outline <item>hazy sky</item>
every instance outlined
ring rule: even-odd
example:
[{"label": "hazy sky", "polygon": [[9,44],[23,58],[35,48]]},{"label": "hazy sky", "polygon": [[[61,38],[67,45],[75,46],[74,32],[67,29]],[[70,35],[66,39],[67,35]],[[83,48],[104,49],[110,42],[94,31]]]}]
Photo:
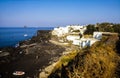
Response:
[{"label": "hazy sky", "polygon": [[0,26],[25,26],[23,25],[32,26],[59,26],[71,24],[93,24],[99,22],[105,22],[120,23],[120,0],[0,0]]}]

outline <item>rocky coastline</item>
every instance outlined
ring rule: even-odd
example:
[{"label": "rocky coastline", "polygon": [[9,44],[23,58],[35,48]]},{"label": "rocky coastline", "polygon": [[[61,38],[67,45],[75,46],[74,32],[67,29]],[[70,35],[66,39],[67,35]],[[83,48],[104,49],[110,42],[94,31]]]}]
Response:
[{"label": "rocky coastline", "polygon": [[20,78],[37,78],[39,73],[41,72],[43,68],[47,66],[53,62],[58,60],[58,59],[62,54],[62,53],[65,49],[66,48],[50,43],[49,41],[51,38],[51,31],[49,30],[40,30],[38,31],[37,32],[37,36],[33,36],[31,39],[19,42],[19,46],[15,48],[14,47],[10,47],[2,48],[0,50],[1,54],[0,52],[0,78],[17,78],[19,77],[18,76],[14,76],[13,73],[13,72],[18,71],[24,71],[25,73],[25,75],[21,76],[19,76]]},{"label": "rocky coastline", "polygon": [[[98,37],[102,38],[92,45],[93,46],[87,44],[89,38],[91,38],[91,35],[87,34],[82,36],[85,37],[85,38],[81,38],[79,34],[76,32],[71,32],[71,31],[67,33],[66,32],[62,33],[64,29],[68,30],[68,29],[61,27],[63,28],[58,28],[52,31],[46,30],[40,30],[37,32],[37,36],[32,37],[31,39],[20,42],[18,47],[16,48],[4,48],[0,49],[0,78],[80,78],[78,77],[85,78],[91,78],[95,77],[112,78],[116,77],[116,78],[120,77],[119,74],[120,65],[119,60],[120,62],[119,51],[120,37],[118,33],[104,32],[94,32],[93,35],[94,38],[100,38]],[[74,38],[74,36],[80,39],[81,41],[82,39],[82,44],[77,44],[80,42],[76,42],[74,45],[69,39]],[[24,75],[20,76],[13,75],[16,71],[19,72],[19,71],[23,71]],[[94,37],[95,33],[98,35]],[[103,34],[101,35],[97,34],[99,33]],[[73,39],[73,42],[77,40]],[[68,36],[72,34],[72,36]],[[86,38],[86,41],[84,41],[85,39]],[[75,28],[74,25],[73,28]],[[84,47],[83,45],[84,42]]]}]

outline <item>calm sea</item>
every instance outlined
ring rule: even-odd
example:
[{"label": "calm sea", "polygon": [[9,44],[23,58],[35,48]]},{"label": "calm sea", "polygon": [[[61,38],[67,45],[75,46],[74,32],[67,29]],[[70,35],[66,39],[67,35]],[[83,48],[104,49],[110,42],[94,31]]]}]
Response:
[{"label": "calm sea", "polygon": [[37,30],[51,30],[54,28],[52,27],[36,27],[38,28],[30,27],[25,28],[21,27],[0,27],[0,48],[3,47],[8,47],[13,46],[11,47],[17,46],[15,45],[19,43],[19,41],[21,41],[26,40],[31,38],[31,37],[36,35]]}]

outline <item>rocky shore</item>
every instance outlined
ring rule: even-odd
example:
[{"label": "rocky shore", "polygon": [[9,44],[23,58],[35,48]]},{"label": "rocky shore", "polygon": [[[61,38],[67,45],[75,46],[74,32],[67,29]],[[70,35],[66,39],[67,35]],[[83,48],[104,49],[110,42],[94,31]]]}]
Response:
[{"label": "rocky shore", "polygon": [[[51,31],[47,30],[40,30],[37,32],[37,36],[32,37],[30,40],[22,41],[19,43],[21,45],[16,48],[11,47],[3,48],[0,49],[0,78],[38,78],[38,74],[42,71],[43,68],[47,66],[53,62],[59,60],[57,59],[61,56],[62,52],[66,49],[65,48],[51,43],[50,44],[49,39],[51,39]],[[13,71],[14,72],[17,71],[21,71],[25,72],[25,74],[21,76],[17,76],[13,75]]]}]

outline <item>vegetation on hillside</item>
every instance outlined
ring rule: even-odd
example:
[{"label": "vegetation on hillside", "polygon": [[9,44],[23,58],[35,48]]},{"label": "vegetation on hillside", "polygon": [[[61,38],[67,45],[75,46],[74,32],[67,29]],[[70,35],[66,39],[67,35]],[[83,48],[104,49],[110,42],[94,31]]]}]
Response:
[{"label": "vegetation on hillside", "polygon": [[64,56],[61,60],[61,62],[56,66],[58,66],[53,72],[49,77],[50,78],[120,78],[120,37],[120,24],[116,24],[104,22],[105,23],[98,23],[95,25],[89,24],[85,33],[84,34],[89,36],[89,35],[93,34],[94,31],[107,32],[114,32],[119,34],[117,35],[110,35],[102,36],[102,37],[101,41],[97,42],[90,47],[84,48],[78,52],[75,53],[73,58],[68,57],[73,55],[71,54],[68,55],[70,56]]},{"label": "vegetation on hillside", "polygon": [[[100,42],[95,43],[92,47],[88,48],[84,48],[82,51],[78,52],[74,58],[69,60],[70,59],[66,60],[70,62],[67,65],[67,66],[61,63],[61,68],[58,69],[52,73],[49,77],[50,78],[119,78],[120,76],[119,74],[120,70],[120,57],[118,53],[117,55],[118,51],[116,45],[116,43],[118,40],[119,39],[118,36],[114,35],[112,36],[104,36]],[[65,59],[64,61],[66,61]]]},{"label": "vegetation on hillside", "polygon": [[87,26],[87,30],[86,30],[85,34],[93,34],[94,31],[107,32],[115,32],[120,34],[120,24],[116,24],[104,22],[105,23],[97,23],[95,26],[94,24],[90,24]]}]

